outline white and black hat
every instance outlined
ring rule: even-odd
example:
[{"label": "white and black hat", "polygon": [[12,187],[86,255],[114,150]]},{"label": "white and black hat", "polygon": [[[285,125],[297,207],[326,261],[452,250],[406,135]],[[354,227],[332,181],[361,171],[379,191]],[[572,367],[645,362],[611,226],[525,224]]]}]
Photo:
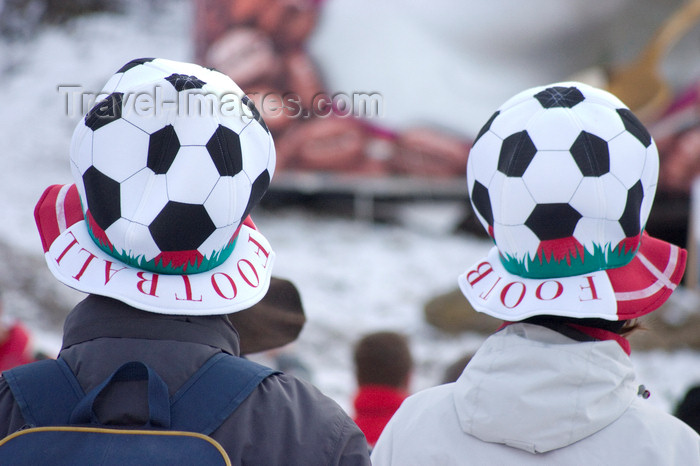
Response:
[{"label": "white and black hat", "polygon": [[467,167],[468,190],[475,213],[496,245],[487,256],[459,277],[459,286],[475,309],[508,321],[516,321],[542,314],[581,318],[600,318],[610,320],[625,320],[643,315],[657,308],[665,301],[682,278],[686,255],[685,250],[647,235],[644,231],[656,190],[659,165],[657,148],[647,129],[620,100],[608,92],[578,82],[562,82],[523,91],[507,101],[492,115],[477,137],[470,152]]},{"label": "white and black hat", "polygon": [[144,310],[159,313],[193,315],[225,314],[248,308],[260,300],[267,291],[275,253],[248,216],[268,188],[276,164],[273,139],[255,107],[234,82],[222,73],[187,63],[151,58],[133,60],[122,67],[106,84],[100,99],[76,126],[69,151],[74,184],[49,186],[34,211],[50,271],[62,282],[81,291],[112,297]]}]

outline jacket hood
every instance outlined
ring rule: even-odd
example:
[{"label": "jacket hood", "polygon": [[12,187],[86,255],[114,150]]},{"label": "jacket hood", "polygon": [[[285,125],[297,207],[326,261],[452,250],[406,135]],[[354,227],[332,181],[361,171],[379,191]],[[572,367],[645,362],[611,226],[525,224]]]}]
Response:
[{"label": "jacket hood", "polygon": [[489,337],[475,355],[458,381],[454,395],[454,401],[462,430],[484,441],[499,443],[531,452],[545,452],[566,446],[589,436],[607,426],[620,417],[635,397],[634,372],[630,359],[615,341],[577,342],[547,328],[529,324],[513,324]]}]

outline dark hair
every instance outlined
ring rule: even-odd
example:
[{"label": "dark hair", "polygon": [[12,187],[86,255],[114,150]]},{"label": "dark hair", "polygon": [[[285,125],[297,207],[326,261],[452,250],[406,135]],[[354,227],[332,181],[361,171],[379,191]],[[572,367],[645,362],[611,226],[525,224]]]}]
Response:
[{"label": "dark hair", "polygon": [[530,317],[521,322],[544,326],[577,340],[582,341],[590,341],[593,337],[589,337],[573,328],[567,324],[572,324],[597,328],[612,332],[622,336],[627,336],[637,330],[642,330],[646,328],[636,319],[629,320],[613,321],[597,318],[578,318],[544,315]]},{"label": "dark hair", "polygon": [[370,384],[385,385],[402,389],[407,383],[409,375],[413,367],[413,361],[406,336],[395,332],[383,331],[369,334],[360,339],[354,350],[354,359],[357,381],[360,386]]}]

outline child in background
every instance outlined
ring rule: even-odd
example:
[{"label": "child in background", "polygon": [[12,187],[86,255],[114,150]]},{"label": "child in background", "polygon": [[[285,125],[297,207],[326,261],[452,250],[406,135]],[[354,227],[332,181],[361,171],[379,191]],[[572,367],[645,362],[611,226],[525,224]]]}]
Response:
[{"label": "child in background", "polygon": [[403,335],[395,332],[383,331],[369,334],[365,336],[356,344],[354,352],[354,360],[357,383],[359,388],[354,400],[355,415],[354,420],[366,436],[370,448],[375,444],[384,427],[403,401],[408,395],[408,388],[413,366],[413,361],[407,338]]}]

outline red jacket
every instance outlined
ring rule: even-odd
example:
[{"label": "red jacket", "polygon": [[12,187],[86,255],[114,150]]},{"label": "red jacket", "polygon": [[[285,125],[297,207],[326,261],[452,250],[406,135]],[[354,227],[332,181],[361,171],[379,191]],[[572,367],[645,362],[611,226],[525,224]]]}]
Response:
[{"label": "red jacket", "polygon": [[354,420],[365,435],[368,443],[371,447],[376,443],[383,429],[394,413],[399,407],[408,394],[393,387],[376,385],[365,385],[360,388],[354,400],[355,415]]},{"label": "red jacket", "polygon": [[20,323],[15,323],[9,330],[7,338],[4,342],[0,343],[0,372],[26,363],[33,362],[29,346],[29,335],[25,328]]}]

